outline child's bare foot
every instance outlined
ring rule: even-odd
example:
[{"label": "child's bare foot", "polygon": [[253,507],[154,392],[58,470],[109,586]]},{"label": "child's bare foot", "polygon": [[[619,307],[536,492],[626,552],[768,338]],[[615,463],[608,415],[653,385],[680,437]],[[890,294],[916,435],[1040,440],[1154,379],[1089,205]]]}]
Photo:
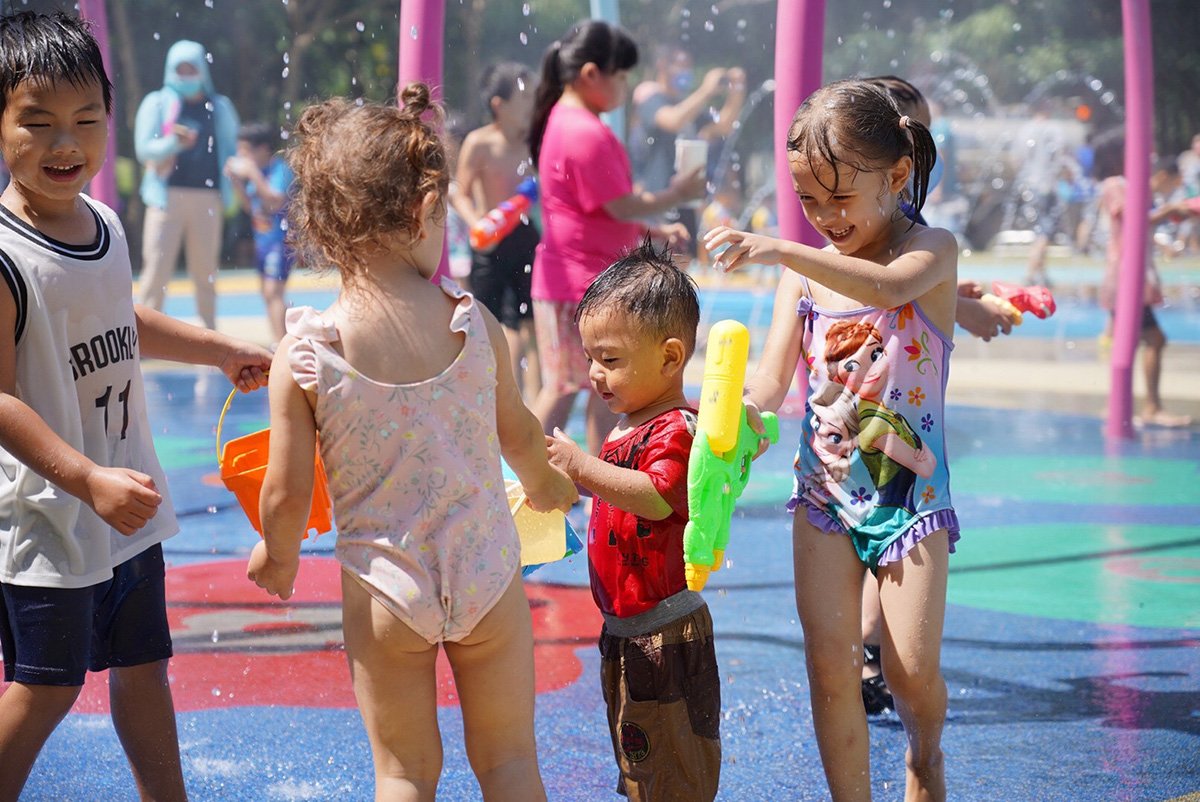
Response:
[{"label": "child's bare foot", "polygon": [[1192,422],[1192,417],[1183,415],[1174,415],[1160,410],[1134,418],[1134,425],[1156,428],[1181,428],[1190,426]]},{"label": "child's bare foot", "polygon": [[944,756],[940,749],[927,764],[920,767],[914,766],[911,751],[906,754],[906,787],[905,802],[946,802],[946,793],[944,767]]}]

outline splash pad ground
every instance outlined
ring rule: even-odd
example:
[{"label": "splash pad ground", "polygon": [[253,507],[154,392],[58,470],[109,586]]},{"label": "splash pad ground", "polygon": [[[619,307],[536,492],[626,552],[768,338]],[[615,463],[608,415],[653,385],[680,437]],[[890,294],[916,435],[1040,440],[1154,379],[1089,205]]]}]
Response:
[{"label": "splash pad ground", "polygon": [[[1022,333],[987,352],[963,341],[947,422],[956,500],[965,533],[951,567],[943,664],[951,702],[945,733],[950,799],[1167,800],[1200,791],[1200,465],[1200,431],[1145,431],[1130,443],[1106,444],[1099,416],[1107,376],[1102,363],[1059,340]],[[371,799],[371,762],[341,650],[336,571],[330,536],[308,542],[295,603],[274,604],[244,579],[244,561],[256,536],[217,477],[212,434],[226,387],[218,375],[150,366],[146,383],[158,449],[167,470],[184,531],[166,544],[169,601],[177,654],[171,668],[188,790],[196,800]],[[721,800],[823,799],[824,786],[812,730],[801,633],[792,602],[788,515],[781,510],[790,488],[791,446],[780,446],[762,459],[733,524],[729,564],[708,584],[722,678],[724,763]],[[527,583],[536,626],[539,756],[551,800],[616,800],[594,642],[599,626],[581,559],[542,568]],[[106,675],[98,674],[41,754],[22,800],[134,799],[132,782],[107,715]],[[462,746],[461,718],[450,680],[443,674],[440,720],[447,755],[439,799],[478,799]],[[874,792],[878,800],[902,797],[904,740],[897,718],[884,715],[871,725]],[[1169,403],[1200,403],[1190,382],[1200,361],[1194,346],[1181,342],[1163,380]],[[266,425],[266,395],[236,403],[225,426],[231,435]],[[225,312],[222,327],[248,337],[262,330],[258,320]],[[800,424],[795,408],[783,421],[783,443],[795,444]],[[222,288],[223,310],[241,302],[233,285]],[[1060,356],[1029,366],[1033,352]]]}]

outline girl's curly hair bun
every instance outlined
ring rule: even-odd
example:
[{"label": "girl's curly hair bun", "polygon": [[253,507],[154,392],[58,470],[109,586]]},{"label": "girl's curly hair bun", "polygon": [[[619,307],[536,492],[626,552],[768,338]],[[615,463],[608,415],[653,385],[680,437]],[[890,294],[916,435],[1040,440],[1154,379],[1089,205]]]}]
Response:
[{"label": "girl's curly hair bun", "polygon": [[404,87],[400,94],[398,104],[404,117],[410,119],[419,119],[428,112],[433,111],[437,118],[441,118],[441,107],[433,102],[431,88],[423,82],[413,82]]}]

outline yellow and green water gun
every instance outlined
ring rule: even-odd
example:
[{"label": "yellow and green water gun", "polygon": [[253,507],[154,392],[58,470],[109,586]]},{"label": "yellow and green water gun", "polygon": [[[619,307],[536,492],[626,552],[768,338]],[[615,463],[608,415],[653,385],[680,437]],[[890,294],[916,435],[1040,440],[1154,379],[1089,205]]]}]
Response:
[{"label": "yellow and green water gun", "polygon": [[719,570],[729,539],[730,524],[735,504],[749,480],[750,466],[764,437],[772,444],[779,439],[778,418],[772,413],[763,413],[762,418],[766,434],[761,436],[749,427],[742,397],[749,351],[749,331],[738,321],[724,320],[714,324],[709,334],[696,433],[689,456],[688,477],[689,520],[684,531],[685,576],[689,590],[702,590],[711,571]]}]

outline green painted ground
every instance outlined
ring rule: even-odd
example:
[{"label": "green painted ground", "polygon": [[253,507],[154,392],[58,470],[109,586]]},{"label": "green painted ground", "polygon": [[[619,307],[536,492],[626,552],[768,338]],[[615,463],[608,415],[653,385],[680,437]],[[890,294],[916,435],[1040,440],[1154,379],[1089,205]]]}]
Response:
[{"label": "green painted ground", "polygon": [[950,603],[1027,615],[1142,627],[1200,628],[1200,527],[1174,526],[1101,525],[1070,523],[1032,526],[975,528],[961,540],[951,564],[949,596]]},{"label": "green painted ground", "polygon": [[990,457],[969,456],[951,462],[952,492],[956,495],[967,493],[1016,499],[1026,502],[1048,502],[1082,504],[1171,506],[1200,504],[1200,464],[1195,460],[1171,460],[1144,457],[1048,456],[1009,455]]}]

